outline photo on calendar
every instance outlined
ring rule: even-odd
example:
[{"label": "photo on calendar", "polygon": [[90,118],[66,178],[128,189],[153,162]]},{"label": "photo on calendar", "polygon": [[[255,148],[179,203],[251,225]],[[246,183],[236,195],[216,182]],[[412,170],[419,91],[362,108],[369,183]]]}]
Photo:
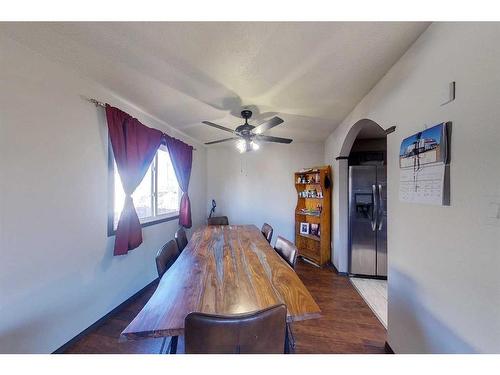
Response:
[{"label": "photo on calendar", "polygon": [[441,123],[404,139],[401,143],[399,159],[400,158],[400,168],[412,167],[416,168],[426,164],[435,163],[437,162],[446,163],[447,157],[447,123]]}]

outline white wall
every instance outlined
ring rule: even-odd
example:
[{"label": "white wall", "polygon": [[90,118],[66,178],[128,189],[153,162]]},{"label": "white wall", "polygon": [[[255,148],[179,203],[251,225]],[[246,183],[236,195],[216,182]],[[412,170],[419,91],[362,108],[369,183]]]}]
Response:
[{"label": "white wall", "polygon": [[[396,353],[475,352],[500,352],[500,225],[494,221],[488,221],[487,202],[492,201],[500,202],[500,68],[500,23],[438,23],[431,26],[360,103],[327,140],[325,147],[325,159],[337,172],[340,164],[332,159],[339,155],[344,141],[351,127],[362,118],[369,118],[385,128],[396,124],[396,132],[388,136],[388,224],[389,284],[388,341]],[[451,206],[445,207],[400,203],[398,197],[399,178],[398,155],[401,139],[425,128],[443,121],[453,121],[451,147]],[[335,186],[333,205],[334,223],[335,258],[342,271],[346,268],[347,243],[339,227],[339,198],[345,193],[345,187],[339,186],[339,174],[334,172]],[[454,102],[441,107],[441,93],[451,81],[457,81],[457,97]]]},{"label": "white wall", "polygon": [[177,220],[143,228],[144,244],[124,256],[112,257],[113,237],[107,238],[107,133],[104,111],[85,101],[80,95],[98,98],[116,105],[150,126],[161,129],[196,146],[189,192],[192,204],[193,229],[205,222],[206,214],[206,150],[160,122],[148,116],[98,85],[80,77],[71,70],[49,61],[9,39],[0,37],[0,281],[0,353],[49,353],[56,349],[156,278],[154,256],[158,248],[174,236]]},{"label": "white wall", "polygon": [[294,214],[297,201],[297,195],[294,183],[294,172],[306,167],[323,165],[324,148],[322,143],[293,143],[288,145],[264,143],[259,151],[242,154],[238,153],[235,147],[224,146],[209,148],[207,152],[207,202],[214,198],[217,203],[216,216],[227,215],[231,224],[255,224],[260,228],[265,221],[274,227],[273,244],[278,234],[294,242]]}]

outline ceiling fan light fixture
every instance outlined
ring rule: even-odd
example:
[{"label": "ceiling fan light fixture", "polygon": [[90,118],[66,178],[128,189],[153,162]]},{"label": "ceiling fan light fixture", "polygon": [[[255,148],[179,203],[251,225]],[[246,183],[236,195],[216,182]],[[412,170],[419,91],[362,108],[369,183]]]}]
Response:
[{"label": "ceiling fan light fixture", "polygon": [[245,152],[247,148],[246,141],[242,139],[241,139],[237,141],[236,146],[236,147],[240,153],[244,153]]},{"label": "ceiling fan light fixture", "polygon": [[282,123],[284,120],[276,116],[255,126],[248,123],[248,119],[252,116],[252,112],[246,109],[241,112],[241,116],[245,119],[245,123],[233,129],[228,128],[208,121],[203,121],[204,124],[230,133],[233,135],[232,137],[204,143],[207,145],[218,144],[224,142],[231,141],[240,138],[235,144],[238,151],[242,153],[259,150],[261,145],[253,140],[256,139],[260,142],[272,142],[286,144],[290,144],[293,140],[291,139],[262,135],[261,134],[269,130]]}]

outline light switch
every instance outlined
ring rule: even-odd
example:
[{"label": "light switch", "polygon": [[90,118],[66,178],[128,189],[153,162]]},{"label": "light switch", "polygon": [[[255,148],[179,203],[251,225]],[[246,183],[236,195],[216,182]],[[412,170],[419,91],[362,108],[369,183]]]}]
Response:
[{"label": "light switch", "polygon": [[482,220],[483,224],[487,225],[500,226],[500,196],[496,195],[490,196],[483,196],[481,200],[482,202],[481,207],[482,205],[481,213],[482,211]]},{"label": "light switch", "polygon": [[488,219],[495,219],[500,220],[500,202],[490,202],[488,207],[487,216]]},{"label": "light switch", "polygon": [[441,100],[441,106],[445,105],[455,100],[456,87],[456,83],[457,82],[453,81],[448,84],[448,87],[443,87],[440,94]]}]

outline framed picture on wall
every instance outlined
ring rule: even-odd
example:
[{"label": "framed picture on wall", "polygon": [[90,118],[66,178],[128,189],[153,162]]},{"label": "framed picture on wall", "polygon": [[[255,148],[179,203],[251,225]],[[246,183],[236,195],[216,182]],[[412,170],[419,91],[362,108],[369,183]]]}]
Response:
[{"label": "framed picture on wall", "polygon": [[301,222],[300,225],[300,234],[309,234],[309,228],[310,224],[305,222]]}]

